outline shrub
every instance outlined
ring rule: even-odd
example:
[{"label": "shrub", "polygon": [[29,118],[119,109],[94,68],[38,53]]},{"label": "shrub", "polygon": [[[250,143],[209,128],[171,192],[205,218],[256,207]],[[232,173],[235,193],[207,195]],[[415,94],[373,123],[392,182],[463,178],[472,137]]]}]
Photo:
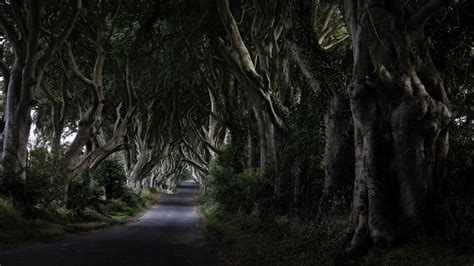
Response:
[{"label": "shrub", "polygon": [[99,164],[97,168],[92,171],[92,175],[95,180],[97,180],[100,185],[104,187],[105,191],[105,195],[107,200],[120,198],[124,195],[125,191],[126,181],[126,177],[122,163],[118,159],[114,158],[107,158]]},{"label": "shrub", "polygon": [[89,198],[91,193],[90,194],[91,177],[87,174],[82,174],[78,176],[73,178],[69,184],[68,192],[68,196],[67,207],[74,210],[84,209],[90,202]]},{"label": "shrub", "polygon": [[268,198],[266,195],[265,191],[268,187],[268,183],[257,171],[256,173],[249,170],[239,173],[235,173],[233,168],[229,166],[225,166],[221,165],[220,160],[215,160],[211,166],[210,175],[208,179],[207,194],[207,198],[218,203],[224,210],[233,212],[238,211],[249,213],[257,208],[262,208]]},{"label": "shrub", "polygon": [[126,204],[126,203],[119,199],[112,199],[105,205],[106,211],[107,212],[110,214],[121,213],[133,214],[134,213],[134,209]]},{"label": "shrub", "polygon": [[88,207],[79,212],[79,216],[85,220],[86,221],[103,221],[108,219],[103,215],[98,212],[95,209]]},{"label": "shrub", "polygon": [[82,174],[72,179],[69,184],[68,194],[68,198],[67,207],[77,212],[78,211],[90,206],[91,207],[96,207],[103,201],[105,197],[104,188],[98,184],[98,181],[92,179],[89,173],[82,173]]},{"label": "shrub", "polygon": [[121,198],[121,200],[127,204],[129,206],[134,208],[137,207],[144,206],[144,201],[143,199],[138,192],[136,192],[133,188],[127,187],[125,187],[124,192]]},{"label": "shrub", "polygon": [[142,189],[140,193],[140,197],[144,203],[147,202],[153,202],[155,200],[155,196],[154,192],[156,192],[152,189],[148,188],[144,189]]},{"label": "shrub", "polygon": [[37,213],[36,214],[38,219],[42,219],[51,222],[59,224],[65,224],[73,222],[76,220],[77,216],[75,212],[71,210],[64,207],[49,207],[51,208],[41,209],[36,209]]},{"label": "shrub", "polygon": [[0,199],[0,229],[10,229],[18,227],[22,225],[23,224],[23,220],[19,211],[14,208],[12,204],[8,201],[1,198]]},{"label": "shrub", "polygon": [[30,205],[39,204],[48,207],[52,204],[54,204],[58,207],[63,207],[65,204],[68,181],[68,172],[59,162],[63,152],[63,148],[61,147],[50,152],[44,147],[38,147],[29,151],[29,155],[27,169],[27,177],[25,183],[25,202]]}]

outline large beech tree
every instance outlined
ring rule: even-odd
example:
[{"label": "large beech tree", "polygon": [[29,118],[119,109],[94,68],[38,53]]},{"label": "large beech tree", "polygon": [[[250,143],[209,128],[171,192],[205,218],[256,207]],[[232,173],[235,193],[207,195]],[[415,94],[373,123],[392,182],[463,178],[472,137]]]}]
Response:
[{"label": "large beech tree", "polygon": [[22,192],[21,185],[25,178],[25,172],[27,156],[27,148],[31,122],[30,112],[33,105],[46,68],[56,52],[63,44],[71,33],[81,10],[81,0],[72,1],[68,4],[47,2],[38,0],[18,1],[1,2],[0,27],[12,48],[14,55],[14,61],[9,72],[5,109],[5,128],[3,134],[3,146],[1,158],[0,175],[3,182],[3,187],[7,189],[6,194],[14,198],[20,198]]},{"label": "large beech tree", "polygon": [[430,194],[435,192],[439,180],[445,177],[445,161],[448,149],[448,127],[452,114],[447,89],[431,58],[424,32],[424,26],[437,10],[450,1],[444,0],[431,0],[420,6],[415,3],[406,4],[406,1],[348,0],[343,2],[345,17],[353,48],[354,64],[352,81],[348,89],[354,126],[356,171],[351,220],[354,234],[348,251],[355,252],[371,244],[378,246],[390,245],[403,234],[409,234],[411,229],[422,228],[428,215],[427,205]]}]

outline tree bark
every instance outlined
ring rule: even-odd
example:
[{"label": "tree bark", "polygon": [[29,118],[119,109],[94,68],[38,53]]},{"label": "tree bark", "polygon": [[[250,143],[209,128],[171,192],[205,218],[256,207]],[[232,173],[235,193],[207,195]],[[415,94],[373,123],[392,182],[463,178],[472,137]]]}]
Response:
[{"label": "tree bark", "polygon": [[322,197],[319,204],[319,215],[337,215],[342,214],[348,211],[350,207],[351,193],[353,189],[354,177],[354,143],[353,126],[351,116],[349,100],[339,93],[334,93],[328,104],[328,111],[325,117],[325,133],[326,139],[324,160],[326,165],[324,189]]},{"label": "tree bark", "polygon": [[20,66],[21,63],[16,59],[10,75],[6,102],[4,115],[5,125],[3,136],[3,141],[2,166],[3,182],[2,187],[9,197],[16,199],[22,198],[22,190],[25,178],[25,172],[27,156],[27,150],[28,140],[31,123],[30,112],[31,102],[27,103],[21,101],[23,67]]},{"label": "tree bark", "polygon": [[420,25],[406,24],[406,17],[410,16],[404,3],[399,2],[346,0],[344,4],[346,22],[352,42],[354,55],[354,65],[352,81],[348,89],[354,126],[355,142],[355,179],[351,219],[354,233],[348,252],[358,252],[370,245],[381,246],[390,245],[403,234],[408,236],[426,225],[428,192],[434,189],[432,180],[440,178],[441,171],[435,166],[444,164],[448,148],[447,128],[451,118],[450,104],[440,75],[434,66],[429,55]]},{"label": "tree bark", "polygon": [[248,132],[250,145],[249,160],[249,166],[252,170],[256,170],[259,166],[259,160],[260,148],[258,136],[258,131],[257,122],[254,111],[252,110],[249,111],[248,120]]}]

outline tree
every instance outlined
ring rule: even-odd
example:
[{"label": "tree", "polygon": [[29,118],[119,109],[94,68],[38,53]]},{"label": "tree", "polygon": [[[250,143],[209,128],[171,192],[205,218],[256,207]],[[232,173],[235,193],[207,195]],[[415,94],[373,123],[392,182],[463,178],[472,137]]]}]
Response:
[{"label": "tree", "polygon": [[[325,174],[324,187],[319,203],[318,216],[323,217],[329,214],[341,214],[349,211],[352,189],[354,181],[354,150],[352,121],[348,97],[344,90],[348,83],[349,59],[350,53],[347,39],[348,35],[341,12],[337,8],[337,4],[332,3],[328,4],[321,1],[309,1],[305,3],[297,3],[293,5],[293,29],[294,35],[290,43],[290,50],[292,58],[296,65],[299,73],[305,78],[307,83],[313,92],[318,95],[317,103],[311,104],[326,106],[324,119],[325,141],[324,156]],[[303,194],[297,186],[294,193]],[[313,112],[323,113],[324,111],[318,109]],[[306,182],[299,182],[303,188]]]},{"label": "tree", "polygon": [[256,10],[252,31],[253,42],[256,46],[259,57],[259,63],[258,68],[242,38],[239,28],[231,12],[228,0],[219,0],[217,6],[223,25],[227,32],[229,40],[229,46],[221,37],[219,40],[221,53],[225,60],[229,64],[228,68],[240,84],[246,97],[256,116],[259,140],[260,160],[260,170],[270,176],[277,174],[277,148],[275,142],[275,127],[279,130],[283,130],[284,123],[275,111],[272,95],[275,94],[284,99],[287,95],[288,76],[287,59],[285,55],[286,44],[282,41],[285,29],[285,24],[288,14],[288,4],[284,1],[268,1],[255,6]]},{"label": "tree", "polygon": [[409,235],[413,230],[421,228],[428,217],[427,206],[430,194],[434,192],[439,181],[445,177],[444,167],[448,149],[448,125],[452,117],[451,106],[448,97],[448,91],[430,56],[424,30],[425,25],[438,9],[450,1],[432,0],[419,7],[417,3],[407,5],[399,1],[390,2],[380,1],[344,1],[345,18],[352,42],[354,58],[354,64],[352,81],[348,88],[354,125],[356,172],[351,220],[354,234],[348,252],[357,252],[372,243],[376,246],[392,245],[396,239],[402,237],[395,232]]},{"label": "tree", "polygon": [[44,71],[55,53],[63,44],[71,33],[81,10],[81,0],[73,1],[63,9],[63,3],[47,4],[39,0],[31,0],[22,4],[22,1],[1,2],[0,26],[4,35],[13,48],[14,56],[14,62],[9,71],[8,88],[6,95],[5,118],[5,125],[1,160],[0,175],[3,182],[4,193],[14,198],[21,198],[22,190],[22,183],[25,178],[28,139],[31,124],[30,111],[35,102],[35,98],[41,83]]}]

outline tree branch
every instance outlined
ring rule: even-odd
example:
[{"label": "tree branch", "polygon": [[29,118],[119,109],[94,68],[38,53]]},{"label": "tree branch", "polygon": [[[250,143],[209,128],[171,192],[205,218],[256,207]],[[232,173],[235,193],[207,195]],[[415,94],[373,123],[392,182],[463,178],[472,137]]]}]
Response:
[{"label": "tree branch", "polygon": [[22,36],[28,36],[28,30],[26,25],[25,18],[23,15],[22,8],[23,1],[10,1],[10,5],[13,17],[17,24]]},{"label": "tree branch", "polygon": [[42,69],[48,64],[51,59],[53,55],[58,49],[66,40],[70,35],[80,13],[81,7],[82,9],[82,4],[81,0],[74,0],[73,11],[67,24],[62,33],[55,39],[49,45],[47,49],[38,64],[39,68]]},{"label": "tree branch", "polygon": [[112,137],[105,145],[94,150],[85,156],[72,170],[73,175],[77,175],[84,171],[94,164],[98,159],[103,159],[114,152],[121,149],[118,148],[123,145],[124,139],[127,132],[128,121],[134,112],[135,108],[130,109],[118,128],[114,131],[114,135]]},{"label": "tree branch", "polygon": [[324,45],[321,47],[325,50],[327,50],[343,42],[347,39],[348,39],[349,35],[344,35],[344,36],[334,41],[333,42],[326,45]]},{"label": "tree branch", "polygon": [[222,22],[228,33],[231,38],[232,45],[238,52],[239,58],[234,58],[239,67],[255,76],[258,76],[253,62],[251,58],[250,54],[243,41],[237,24],[230,10],[229,5],[229,0],[217,0],[218,4],[218,9]]},{"label": "tree branch", "polygon": [[417,30],[423,27],[426,23],[439,9],[453,1],[451,0],[432,0],[429,2],[421,8],[414,14],[410,17],[411,26]]},{"label": "tree branch", "polygon": [[292,43],[290,47],[290,50],[294,60],[299,68],[302,74],[307,78],[310,85],[313,91],[316,93],[321,89],[320,82],[313,74],[313,73],[317,73],[315,71],[311,69],[309,62],[304,58],[301,56],[300,51],[302,50],[296,43]]},{"label": "tree branch", "polygon": [[94,88],[95,91],[96,84],[92,80],[88,78],[80,71],[78,67],[73,53],[70,44],[66,42],[66,52],[72,69],[74,74],[79,78],[79,80],[87,86]]},{"label": "tree branch", "polygon": [[0,26],[4,32],[7,38],[12,44],[16,53],[22,50],[22,41],[20,41],[19,36],[12,25],[9,22],[3,15],[0,11]]},{"label": "tree branch", "polygon": [[336,10],[338,5],[337,4],[333,4],[329,7],[322,25],[322,27],[320,31],[320,33],[322,33],[326,31],[329,25],[330,20],[332,16]]}]

